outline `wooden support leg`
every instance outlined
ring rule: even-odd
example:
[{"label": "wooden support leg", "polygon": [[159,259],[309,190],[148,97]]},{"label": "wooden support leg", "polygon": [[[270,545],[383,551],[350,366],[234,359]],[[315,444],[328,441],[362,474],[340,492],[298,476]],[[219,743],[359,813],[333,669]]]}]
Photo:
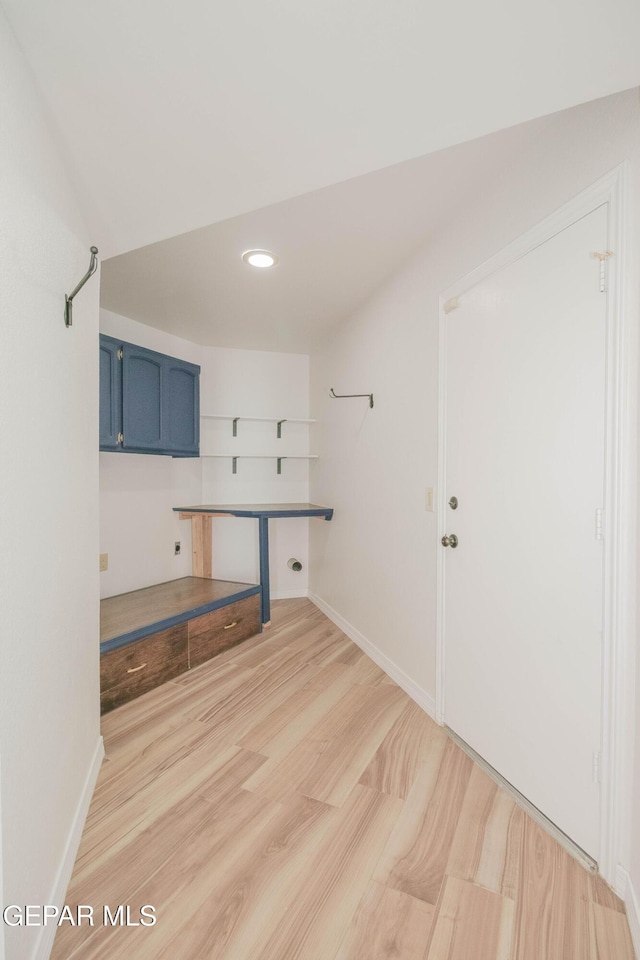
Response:
[{"label": "wooden support leg", "polygon": [[195,515],[191,515],[192,532],[192,576],[197,577],[212,579],[212,516],[204,514]]}]

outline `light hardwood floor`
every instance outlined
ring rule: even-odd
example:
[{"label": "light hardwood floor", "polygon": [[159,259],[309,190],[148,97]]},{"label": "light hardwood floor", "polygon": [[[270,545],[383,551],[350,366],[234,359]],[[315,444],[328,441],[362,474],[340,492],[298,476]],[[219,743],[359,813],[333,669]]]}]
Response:
[{"label": "light hardwood floor", "polygon": [[[96,926],[59,927],[52,960],[419,960],[633,960],[633,951],[623,905],[599,878],[588,873],[546,834],[435,725],[387,676],[307,600],[274,602],[272,626],[260,636],[102,718],[107,755],[91,807],[66,902],[94,906]],[[145,903],[156,907],[155,927],[102,927],[102,905],[130,905],[132,922]]]}]

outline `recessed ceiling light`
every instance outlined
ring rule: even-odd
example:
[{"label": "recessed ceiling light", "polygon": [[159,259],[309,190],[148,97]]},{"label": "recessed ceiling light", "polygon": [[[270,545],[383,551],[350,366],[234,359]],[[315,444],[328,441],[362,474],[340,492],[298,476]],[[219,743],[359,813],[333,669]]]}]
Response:
[{"label": "recessed ceiling light", "polygon": [[279,262],[279,258],[273,253],[267,250],[255,249],[245,251],[242,255],[242,259],[247,263],[255,267],[262,268],[266,268],[274,266]]}]

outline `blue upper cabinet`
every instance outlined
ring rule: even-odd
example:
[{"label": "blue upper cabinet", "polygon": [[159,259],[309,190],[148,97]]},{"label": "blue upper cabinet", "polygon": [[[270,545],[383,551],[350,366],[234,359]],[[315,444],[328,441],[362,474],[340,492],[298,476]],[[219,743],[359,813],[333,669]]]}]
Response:
[{"label": "blue upper cabinet", "polygon": [[[134,453],[151,453],[184,457],[199,457],[199,367],[195,365],[140,347],[101,336],[100,437],[100,449]],[[112,392],[102,380],[108,371],[107,359],[102,360],[103,346],[110,356],[111,347],[116,346],[116,356],[120,356],[119,387],[117,381]],[[106,414],[106,403],[120,389],[120,413]],[[112,422],[119,426],[120,442],[114,445],[110,435],[106,433],[107,424]],[[103,420],[105,429],[103,442]]]}]

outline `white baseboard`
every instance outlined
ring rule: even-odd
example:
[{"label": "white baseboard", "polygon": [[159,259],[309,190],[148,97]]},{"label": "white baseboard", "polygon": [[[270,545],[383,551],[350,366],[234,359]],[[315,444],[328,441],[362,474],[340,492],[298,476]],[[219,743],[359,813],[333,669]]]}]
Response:
[{"label": "white baseboard", "polygon": [[327,603],[315,594],[309,593],[309,599],[352,640],[392,679],[430,716],[435,719],[435,698],[417,684],[397,665]]},{"label": "white baseboard", "polygon": [[271,594],[271,601],[277,600],[301,598],[305,598],[309,596],[308,591],[305,589],[302,590],[294,591],[285,591]]},{"label": "white baseboard", "polygon": [[631,877],[627,871],[619,867],[618,874],[624,876],[625,880],[624,889],[624,898],[628,921],[636,957],[640,958],[640,900],[632,882]]},{"label": "white baseboard", "polygon": [[[100,736],[86,777],[73,820],[62,861],[51,893],[47,903],[62,908],[71,876],[85,822],[104,755],[103,738]],[[57,927],[53,924],[41,927],[32,960],[48,960],[52,949]]]}]

